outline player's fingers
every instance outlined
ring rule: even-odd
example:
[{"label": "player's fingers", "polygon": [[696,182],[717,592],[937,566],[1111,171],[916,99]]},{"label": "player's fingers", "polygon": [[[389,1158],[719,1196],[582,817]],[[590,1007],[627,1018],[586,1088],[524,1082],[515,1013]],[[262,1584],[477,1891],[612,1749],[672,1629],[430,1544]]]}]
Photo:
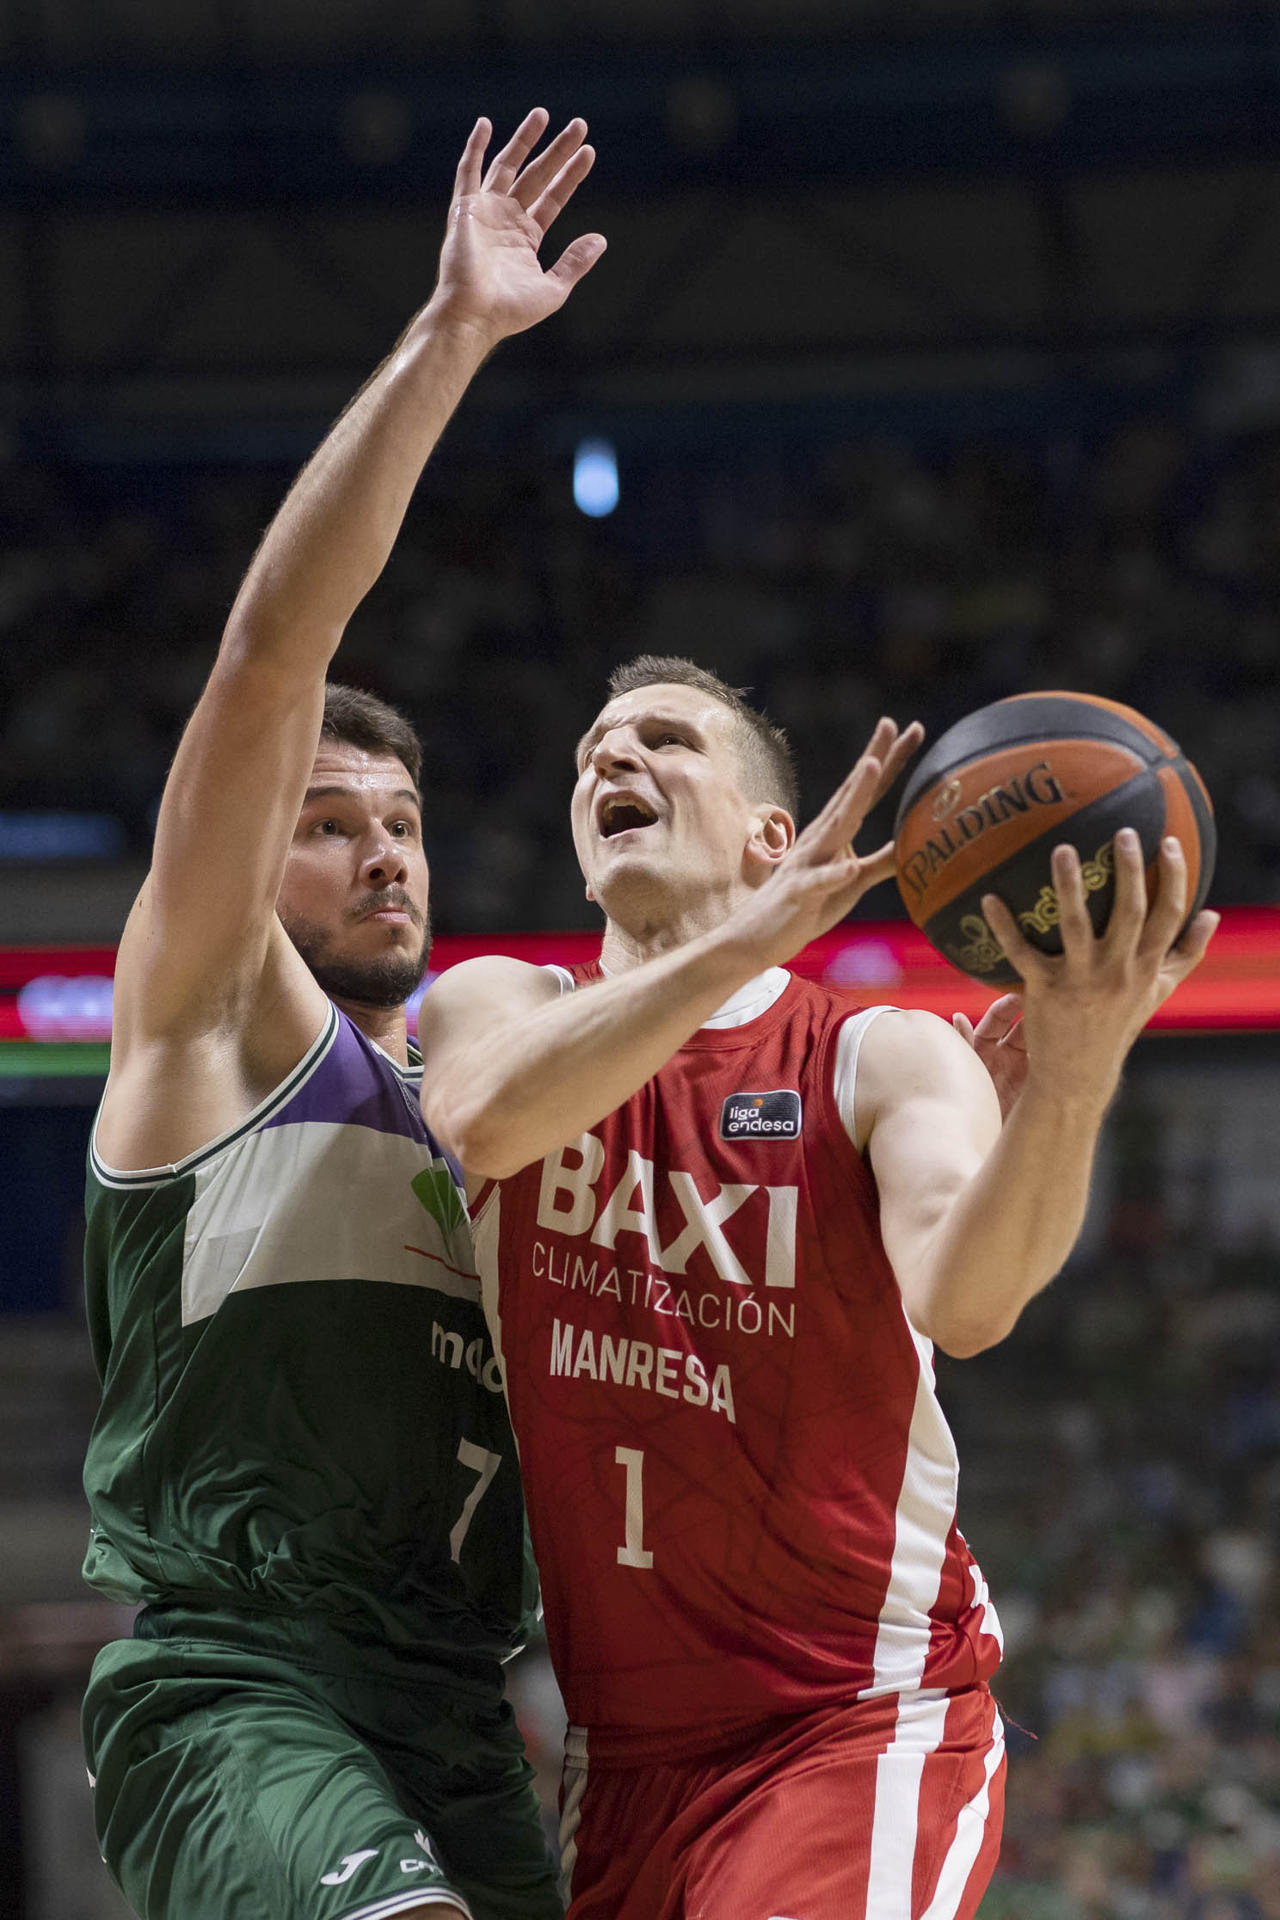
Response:
[{"label": "player's fingers", "polygon": [[583,146],[571,157],[529,207],[530,216],[544,234],[563,209],[592,168],[596,156],[593,147]]},{"label": "player's fingers", "polygon": [[[884,715],[879,720],[862,754],[801,837],[825,843],[832,832],[851,838],[858,826],[843,831],[855,805],[862,805],[857,825],[870,809],[884,785],[885,766],[899,736],[898,724]],[[874,782],[868,785],[869,775],[874,772]]]},{"label": "player's fingers", "polygon": [[591,233],[580,237],[567,246],[546,276],[559,286],[562,299],[587,274],[606,250],[607,242],[603,234]]},{"label": "player's fingers", "polygon": [[1167,963],[1177,968],[1177,980],[1185,978],[1201,961],[1221,921],[1221,915],[1214,910],[1204,910],[1196,916],[1179,942],[1168,952]]},{"label": "player's fingers", "polygon": [[1133,829],[1125,827],[1116,832],[1113,842],[1114,879],[1113,905],[1103,939],[1112,953],[1132,953],[1137,947],[1146,923],[1148,908],[1144,862],[1139,834]]},{"label": "player's fingers", "polygon": [[586,121],[578,118],[570,121],[543,151],[530,160],[514,181],[511,190],[512,196],[528,211],[582,145],[586,134]]},{"label": "player's fingers", "polygon": [[1176,939],[1186,915],[1187,895],[1187,876],[1186,861],[1180,842],[1172,835],[1162,841],[1158,858],[1156,897],[1147,915],[1139,950],[1162,960]]},{"label": "player's fingers", "polygon": [[892,839],[869,855],[859,857],[856,862],[859,897],[873,886],[891,878],[895,871],[895,846]]},{"label": "player's fingers", "polygon": [[480,191],[483,158],[492,132],[491,122],[483,115],[476,122],[464,146],[455,175],[455,199]]},{"label": "player's fingers", "polygon": [[873,768],[875,778],[879,779],[880,763],[864,754],[850,770],[819,811],[798,836],[796,849],[831,849],[852,838],[852,833],[842,830],[858,795],[866,789],[869,770]]},{"label": "player's fingers", "polygon": [[877,801],[892,788],[908,762],[918,749],[925,736],[922,723],[913,722],[898,735],[884,757],[883,771],[879,789],[876,796]]},{"label": "player's fingers", "polygon": [[1074,846],[1065,844],[1054,847],[1051,858],[1051,868],[1064,954],[1079,956],[1094,944],[1093,928],[1088,912],[1080,858]]},{"label": "player's fingers", "polygon": [[993,894],[985,894],[980,901],[982,912],[988,927],[1009,962],[1024,981],[1035,977],[1043,971],[1043,958],[1023,937],[1012,915],[999,897]]},{"label": "player's fingers", "polygon": [[852,842],[873,805],[882,780],[883,766],[878,757],[869,752],[862,756],[833,796],[822,816],[821,846],[825,849],[833,850]]},{"label": "player's fingers", "polygon": [[1023,1015],[1022,997],[1014,992],[1000,996],[981,1015],[976,1031],[978,1039],[1001,1044],[1008,1040],[1020,1023]]},{"label": "player's fingers", "polygon": [[503,193],[507,192],[531,151],[544,132],[550,117],[546,109],[538,107],[527,114],[503,149],[495,156],[484,177],[482,184],[485,190]]},{"label": "player's fingers", "polygon": [[964,1013],[957,1011],[952,1016],[952,1026],[963,1040],[972,1047],[975,1043],[975,1030],[973,1024]]}]

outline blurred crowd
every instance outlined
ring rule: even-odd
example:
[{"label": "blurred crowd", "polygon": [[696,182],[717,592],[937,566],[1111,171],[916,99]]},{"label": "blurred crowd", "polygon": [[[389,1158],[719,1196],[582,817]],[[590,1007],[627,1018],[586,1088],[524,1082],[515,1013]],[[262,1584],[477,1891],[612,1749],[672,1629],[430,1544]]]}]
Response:
[{"label": "blurred crowd", "polygon": [[[1036,687],[1075,687],[1127,701],[1157,718],[1198,764],[1216,801],[1222,840],[1214,898],[1239,903],[1280,897],[1280,435],[1210,443],[1166,419],[1141,419],[1100,440],[959,441],[925,451],[895,440],[717,447],[715,455],[621,449],[622,503],[608,520],[587,520],[572,504],[568,461],[523,445],[482,459],[444,447],[428,470],[388,573],[352,624],[339,673],[404,705],[423,731],[438,925],[477,931],[590,924],[564,826],[573,740],[596,708],[608,665],[641,650],[688,653],[761,697],[794,737],[806,801],[814,808],[844,771],[880,711],[924,719],[932,736],[984,701]],[[143,851],[174,739],[202,683],[240,577],[290,477],[284,471],[77,470],[0,467],[0,808],[101,809],[122,819],[135,850]]]},{"label": "blurred crowd", "polygon": [[1028,1313],[1016,1341],[971,1367],[951,1367],[944,1388],[961,1448],[961,1519],[982,1560],[1005,1624],[1008,1659],[995,1687],[1009,1723],[1011,1764],[1006,1844],[982,1920],[1277,1920],[1280,1910],[1280,1247],[1265,1233],[1229,1253],[1173,1235],[1158,1205],[1129,1200],[1115,1212],[1105,1248],[1075,1266]]}]

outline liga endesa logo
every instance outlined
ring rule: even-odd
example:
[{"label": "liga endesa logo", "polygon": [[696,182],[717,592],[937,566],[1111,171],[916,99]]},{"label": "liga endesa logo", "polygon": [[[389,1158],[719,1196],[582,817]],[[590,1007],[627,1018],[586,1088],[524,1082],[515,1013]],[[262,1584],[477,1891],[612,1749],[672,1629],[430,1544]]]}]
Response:
[{"label": "liga endesa logo", "polygon": [[723,1103],[720,1124],[720,1137],[727,1141],[747,1139],[796,1139],[801,1135],[802,1103],[798,1091],[784,1089],[761,1092],[740,1092],[727,1097]]}]

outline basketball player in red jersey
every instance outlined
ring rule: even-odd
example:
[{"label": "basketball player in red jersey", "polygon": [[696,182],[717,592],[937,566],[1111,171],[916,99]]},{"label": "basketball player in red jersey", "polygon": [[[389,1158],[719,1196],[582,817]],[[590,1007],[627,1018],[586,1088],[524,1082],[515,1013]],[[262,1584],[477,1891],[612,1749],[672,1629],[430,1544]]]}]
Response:
[{"label": "basketball player in red jersey", "polygon": [[684,661],[644,659],[613,677],[611,698],[581,743],[571,821],[588,889],[608,917],[600,963],[569,976],[494,957],[449,971],[426,998],[421,1015],[426,1119],[475,1176],[477,1245],[522,1461],[553,1657],[570,1716],[561,1841],[572,1920],[953,1920],[974,1913],[998,1851],[1003,1785],[1001,1726],[986,1684],[1000,1657],[1000,1631],[982,1576],[956,1524],[956,1455],[933,1389],[932,1343],[963,1357],[999,1341],[1064,1261],[1080,1228],[1098,1130],[1132,1039],[1204,952],[1217,916],[1203,913],[1178,945],[1186,878],[1176,842],[1161,848],[1158,898],[1149,908],[1136,836],[1118,835],[1116,904],[1106,935],[1093,937],[1075,853],[1054,853],[1065,952],[1052,960],[1030,950],[997,900],[985,903],[991,925],[1021,973],[1029,1071],[1005,1126],[992,1079],[966,1042],[933,1015],[873,1008],[789,974],[783,964],[892,870],[891,846],[860,859],[851,844],[871,803],[920,738],[883,720],[846,782],[800,837],[786,741],[721,682]]}]

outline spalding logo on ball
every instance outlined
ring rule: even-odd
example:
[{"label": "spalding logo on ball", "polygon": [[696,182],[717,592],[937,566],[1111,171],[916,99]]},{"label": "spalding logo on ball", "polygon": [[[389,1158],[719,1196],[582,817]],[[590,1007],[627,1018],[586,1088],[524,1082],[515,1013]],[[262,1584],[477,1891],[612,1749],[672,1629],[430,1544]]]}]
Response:
[{"label": "spalding logo on ball", "polygon": [[1202,780],[1172,739],[1136,710],[1086,693],[1045,692],[1015,696],[978,710],[949,730],[915,766],[902,797],[895,831],[898,886],[913,922],[948,960],[986,985],[1003,988],[1019,981],[982,916],[981,896],[994,892],[1008,907],[1029,943],[1047,954],[1062,951],[1049,857],[1056,844],[1072,843],[1080,855],[1089,911],[1096,933],[1106,928],[1114,893],[1113,836],[1120,827],[1132,827],[1138,834],[1151,885],[1160,839],[1167,833],[1180,839],[1188,870],[1188,922],[1205,902],[1217,850],[1212,807]]}]

